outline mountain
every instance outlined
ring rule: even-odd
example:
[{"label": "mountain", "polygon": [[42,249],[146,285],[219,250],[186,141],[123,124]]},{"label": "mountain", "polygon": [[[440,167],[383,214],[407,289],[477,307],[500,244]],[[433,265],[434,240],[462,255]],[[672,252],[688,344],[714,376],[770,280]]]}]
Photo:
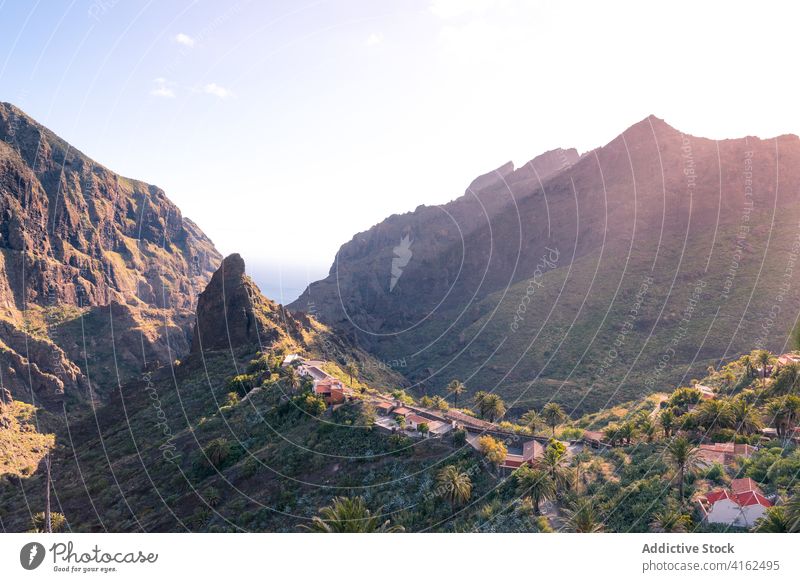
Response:
[{"label": "mountain", "polygon": [[[346,380],[345,365],[352,362],[358,366],[358,384],[389,388],[400,386],[404,380],[362,351],[333,335],[327,327],[304,314],[296,317],[280,305],[264,297],[248,275],[240,255],[226,256],[199,297],[191,351],[180,363],[154,369],[124,384],[92,412],[66,422],[64,417],[42,409],[35,420],[41,432],[56,433],[52,464],[54,509],[66,516],[70,531],[223,531],[296,529],[296,525],[307,521],[317,508],[331,500],[330,481],[353,485],[396,463],[395,470],[413,472],[425,471],[431,454],[453,454],[447,446],[433,442],[399,454],[399,461],[389,456],[398,447],[357,420],[363,411],[357,402],[317,417],[301,410],[302,400],[283,377],[282,355],[296,353],[310,359],[326,360],[327,371]],[[52,436],[18,428],[31,414],[31,406],[15,402],[0,408],[0,422],[6,417],[13,431],[0,432],[0,531],[25,531],[30,527],[31,511],[44,505],[43,469],[34,470]],[[223,447],[225,459],[208,464],[212,447]],[[240,399],[230,394],[251,381],[246,398]],[[381,485],[387,495],[397,493],[396,483]]]},{"label": "mountain", "polygon": [[0,332],[1,378],[17,399],[55,406],[69,398],[82,399],[101,398],[147,368],[172,361],[189,352],[196,295],[203,289],[222,258],[208,238],[157,187],[118,175],[92,160],[9,103],[0,103]]},{"label": "mountain", "polygon": [[687,135],[650,115],[604,146],[579,156],[572,150],[558,150],[516,169],[508,164],[475,180],[460,199],[389,218],[340,247],[327,278],[311,284],[290,309],[310,312],[382,359],[406,361],[405,372],[418,394],[441,392],[454,376],[473,390],[498,391],[516,411],[538,406],[554,398],[581,413],[684,382],[711,366],[758,346],[782,351],[800,313],[800,270],[794,268],[800,246],[800,140],[791,134],[764,140],[753,137],[718,141]]}]

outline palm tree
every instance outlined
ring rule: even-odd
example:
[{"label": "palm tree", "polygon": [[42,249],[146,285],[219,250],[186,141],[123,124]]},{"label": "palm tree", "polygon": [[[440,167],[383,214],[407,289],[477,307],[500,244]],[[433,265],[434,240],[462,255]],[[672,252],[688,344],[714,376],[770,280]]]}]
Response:
[{"label": "palm tree", "polygon": [[728,428],[733,426],[734,418],[728,402],[720,399],[708,400],[701,403],[694,412],[694,417],[698,425],[704,427],[708,433],[713,432],[720,428]]},{"label": "palm tree", "polygon": [[349,498],[345,497],[334,497],[331,506],[322,507],[319,511],[320,515],[313,518],[310,525],[304,525],[300,527],[309,531],[321,533],[391,533],[404,531],[403,526],[392,526],[389,520],[381,521],[380,509],[375,516],[367,507],[362,497]]},{"label": "palm tree", "polygon": [[785,512],[788,528],[789,533],[800,533],[800,493],[796,493],[787,503],[785,506]]},{"label": "palm tree", "polygon": [[800,416],[800,397],[793,395],[789,395],[783,397],[775,398],[768,403],[766,409],[766,419],[776,430],[779,438],[784,438],[788,434],[788,430],[792,427]]},{"label": "palm tree", "polygon": [[488,393],[482,390],[475,392],[473,399],[474,403],[479,415],[482,415],[481,408],[482,410],[482,404],[484,400],[488,395]]},{"label": "palm tree", "polygon": [[604,525],[597,515],[593,505],[589,502],[585,502],[576,508],[564,510],[567,516],[567,522],[566,526],[568,530],[577,533],[595,533],[604,530]]},{"label": "palm tree", "polygon": [[763,517],[757,520],[754,531],[762,533],[789,533],[790,525],[786,513],[786,506],[773,506],[768,509]]},{"label": "palm tree", "polygon": [[437,478],[438,489],[440,496],[447,500],[453,508],[468,501],[471,495],[472,489],[472,484],[468,473],[459,471],[457,467],[453,465],[448,465],[439,471]]},{"label": "palm tree", "polygon": [[[56,512],[51,512],[50,516],[50,532],[57,533],[63,531],[66,526],[66,519],[63,514]],[[31,533],[47,533],[47,527],[46,523],[47,519],[45,512],[39,512],[33,515],[32,520],[33,530],[32,528]]]},{"label": "palm tree", "polygon": [[503,401],[497,394],[487,394],[482,400],[480,406],[481,416],[487,418],[490,422],[494,422],[498,419],[505,415],[506,411],[505,403]]},{"label": "palm tree", "polygon": [[748,378],[752,377],[754,369],[753,368],[753,364],[752,359],[750,355],[745,355],[740,358],[739,362],[745,369],[745,373]]},{"label": "palm tree", "polygon": [[671,441],[666,447],[666,454],[676,467],[679,477],[679,497],[682,504],[684,497],[684,484],[686,472],[693,470],[698,465],[698,456],[699,450],[683,436],[679,436]]},{"label": "palm tree", "polygon": [[795,393],[800,385],[800,365],[793,363],[782,367],[770,389],[771,395],[783,395]]},{"label": "palm tree", "polygon": [[567,462],[566,449],[561,443],[555,441],[558,446],[549,445],[545,449],[544,453],[536,462],[536,466],[541,469],[546,471],[558,488],[569,488],[571,485],[572,475],[566,467]]},{"label": "palm tree", "polygon": [[219,468],[223,465],[230,455],[231,449],[229,442],[224,438],[215,438],[209,442],[203,450],[206,457],[213,467]]},{"label": "palm tree", "polygon": [[650,524],[651,531],[659,533],[685,533],[690,525],[691,519],[688,515],[683,514],[679,511],[670,509],[664,511],[655,513]]},{"label": "palm tree", "polygon": [[456,379],[453,379],[448,386],[447,390],[453,397],[454,404],[454,408],[457,408],[458,397],[466,391],[466,387],[463,383]]},{"label": "palm tree", "polygon": [[762,349],[763,350],[756,350],[751,357],[755,362],[755,363],[761,367],[762,373],[762,388],[766,387],[767,366],[768,366],[772,356],[770,352]]},{"label": "palm tree", "polygon": [[667,408],[660,413],[658,420],[664,433],[665,438],[669,438],[675,425],[675,415],[672,409]]},{"label": "palm tree", "polygon": [[638,429],[645,437],[648,442],[652,442],[655,436],[656,431],[656,427],[650,417],[646,417],[639,422]]},{"label": "palm tree", "polygon": [[604,426],[603,433],[604,437],[609,444],[613,447],[620,438],[619,433],[620,427],[615,423],[611,423],[605,427]]},{"label": "palm tree", "polygon": [[291,366],[287,366],[284,370],[284,374],[286,382],[294,391],[299,388],[301,384],[301,379],[295,368]]},{"label": "palm tree", "polygon": [[346,371],[349,376],[350,382],[349,381],[351,388],[353,385],[354,377],[358,375],[358,368],[355,362],[349,361],[346,365]]},{"label": "palm tree", "polygon": [[522,415],[520,419],[522,425],[526,427],[534,434],[539,427],[545,423],[541,416],[533,408]]},{"label": "palm tree", "polygon": [[736,398],[730,404],[730,410],[734,424],[734,431],[736,435],[740,432],[748,435],[758,431],[762,428],[762,423],[759,417],[756,407],[743,398]]},{"label": "palm tree", "polygon": [[618,438],[624,440],[625,444],[630,445],[633,437],[636,431],[636,429],[632,421],[627,421],[622,424],[619,428],[617,434]]},{"label": "palm tree", "polygon": [[552,436],[555,437],[555,428],[566,421],[569,418],[560,405],[554,402],[549,402],[543,407],[541,415],[547,425],[551,427],[552,431]]},{"label": "palm tree", "polygon": [[536,515],[540,515],[540,504],[544,501],[555,498],[556,492],[556,487],[555,483],[547,471],[539,468],[531,468],[527,465],[523,465],[514,474],[517,481],[517,492],[520,497],[529,496],[533,505],[533,510]]}]

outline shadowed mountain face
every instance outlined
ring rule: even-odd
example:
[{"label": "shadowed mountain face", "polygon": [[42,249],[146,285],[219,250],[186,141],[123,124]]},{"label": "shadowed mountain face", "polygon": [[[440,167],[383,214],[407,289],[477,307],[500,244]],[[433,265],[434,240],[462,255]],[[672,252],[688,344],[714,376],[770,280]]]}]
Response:
[{"label": "shadowed mountain face", "polygon": [[146,366],[188,353],[196,295],[203,289],[221,257],[209,239],[155,186],[124,178],[99,165],[11,105],[0,102],[0,373],[16,398],[56,404],[66,395],[88,397],[90,385],[100,396]]},{"label": "shadowed mountain face", "polygon": [[701,369],[756,346],[782,350],[800,312],[800,271],[793,268],[800,248],[800,140],[795,136],[716,141],[685,135],[651,115],[605,146],[577,157],[572,150],[552,152],[516,170],[509,164],[474,181],[463,197],[439,207],[418,207],[413,213],[393,216],[342,246],[326,279],[312,284],[290,308],[309,311],[351,336],[382,359],[406,358],[408,375],[420,391],[438,391],[455,376],[465,381],[471,389],[496,390],[520,410],[554,399],[582,409],[594,409],[693,378]]}]

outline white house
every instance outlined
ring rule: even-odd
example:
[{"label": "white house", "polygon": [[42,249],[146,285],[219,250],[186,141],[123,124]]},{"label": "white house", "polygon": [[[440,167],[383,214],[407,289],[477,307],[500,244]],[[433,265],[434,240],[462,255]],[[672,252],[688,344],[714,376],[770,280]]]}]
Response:
[{"label": "white house", "polygon": [[704,520],[708,523],[718,523],[738,527],[750,528],[754,526],[757,520],[763,516],[772,503],[764,497],[763,493],[751,478],[732,480],[730,489],[720,489],[709,492],[698,500],[699,508]]}]

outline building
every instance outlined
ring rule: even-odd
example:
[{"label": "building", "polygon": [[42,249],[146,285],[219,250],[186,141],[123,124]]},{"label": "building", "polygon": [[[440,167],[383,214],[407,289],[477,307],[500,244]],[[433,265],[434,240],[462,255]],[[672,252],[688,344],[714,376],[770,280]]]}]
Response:
[{"label": "building", "polygon": [[757,448],[747,444],[728,443],[699,444],[698,458],[701,464],[708,466],[717,463],[724,465],[729,465],[733,463],[737,457],[741,457],[750,458]]},{"label": "building", "polygon": [[714,388],[704,385],[700,384],[696,384],[694,387],[699,390],[701,394],[701,398],[704,400],[711,400],[716,399],[717,395]]},{"label": "building", "polygon": [[313,390],[315,394],[323,398],[326,404],[330,406],[340,404],[345,401],[345,389],[341,382],[337,379],[329,377],[315,383]]},{"label": "building", "polygon": [[601,431],[596,431],[584,430],[581,439],[586,445],[596,449],[610,447],[611,445]]},{"label": "building", "polygon": [[733,479],[729,489],[717,489],[710,492],[698,499],[698,508],[705,522],[724,524],[736,527],[752,528],[757,520],[764,516],[768,508],[773,505],[764,495],[762,491],[751,478]]},{"label": "building", "polygon": [[544,446],[539,442],[535,440],[531,440],[523,443],[521,448],[513,448],[509,447],[506,457],[501,465],[501,468],[513,470],[525,464],[532,465],[535,459],[542,457],[544,453]]},{"label": "building", "polygon": [[418,430],[419,426],[423,424],[427,425],[430,429],[431,420],[414,413],[412,413],[405,416],[406,426],[407,429]]},{"label": "building", "polygon": [[378,414],[383,416],[387,416],[395,409],[395,405],[390,402],[382,401],[375,404],[375,409]]},{"label": "building", "polygon": [[283,366],[287,366],[295,362],[303,363],[301,357],[297,354],[290,354],[284,357],[282,364]]},{"label": "building", "polygon": [[791,364],[800,364],[800,354],[794,352],[790,352],[782,355],[778,357],[777,362],[777,366],[780,367]]}]

